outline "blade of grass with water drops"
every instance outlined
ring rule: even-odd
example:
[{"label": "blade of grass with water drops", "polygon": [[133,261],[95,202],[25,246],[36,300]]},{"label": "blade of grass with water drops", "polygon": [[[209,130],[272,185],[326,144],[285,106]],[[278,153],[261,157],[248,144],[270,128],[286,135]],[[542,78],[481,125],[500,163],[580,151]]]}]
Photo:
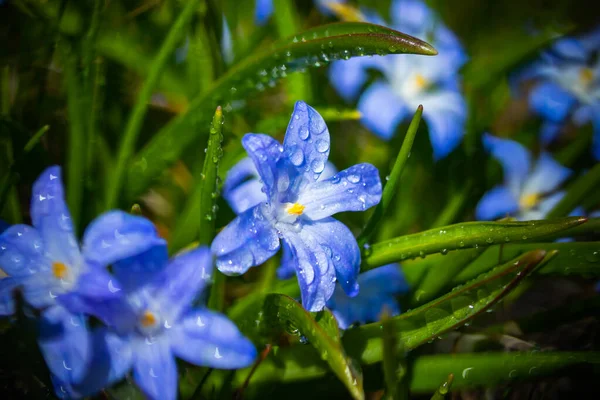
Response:
[{"label": "blade of grass with water drops", "polygon": [[543,352],[533,351],[531,352],[510,352],[440,355],[430,355],[418,357],[413,364],[413,372],[411,382],[411,391],[419,393],[426,393],[437,389],[440,381],[444,380],[450,372],[454,374],[453,389],[459,389],[481,387],[493,387],[505,382],[532,380],[557,373],[565,368],[583,364],[600,364],[600,352]]},{"label": "blade of grass with water drops", "polygon": [[186,110],[161,129],[133,160],[127,173],[127,198],[130,199],[142,193],[160,173],[166,167],[179,158],[184,149],[200,136],[200,132],[188,129],[192,122],[203,122],[207,117],[201,110],[210,109],[220,104],[231,107],[237,106],[251,95],[264,90],[286,76],[291,72],[302,71],[309,67],[321,67],[333,60],[362,56],[406,53],[426,55],[434,55],[438,53],[428,44],[420,40],[388,28],[366,23],[339,23],[319,27],[272,45],[242,61],[232,68],[210,88],[193,99]]},{"label": "blade of grass with water drops", "polygon": [[[370,253],[363,258],[362,271],[367,270],[393,262],[438,253],[445,254],[450,251],[459,249],[478,248],[488,247],[494,244],[531,240],[551,240],[564,236],[573,228],[585,223],[588,219],[581,217],[570,217],[550,220],[514,222],[470,222],[457,224],[399,237],[372,245]],[[565,235],[561,235],[564,231]]]},{"label": "blade of grass with water drops", "polygon": [[196,183],[186,202],[182,212],[177,220],[170,242],[170,249],[173,253],[197,239],[200,245],[209,245],[214,233],[214,222],[216,214],[217,183],[219,163],[223,153],[221,145],[223,137],[222,132],[222,127],[224,120],[220,105],[215,111],[210,129],[210,133],[204,161],[201,171],[196,171],[195,177]]},{"label": "blade of grass with water drops", "polygon": [[[270,294],[263,297],[264,300],[260,306],[246,313],[244,320],[237,323],[240,329],[247,335],[255,340],[266,340],[269,342],[285,333],[300,336],[302,341],[306,340],[318,352],[313,354],[315,362],[326,370],[323,361],[328,364],[330,368],[346,387],[354,399],[364,399],[364,393],[362,385],[362,374],[347,356],[341,343],[339,329],[336,320],[329,310],[325,309],[317,313],[309,313],[300,304],[290,297],[279,294]],[[307,352],[303,345],[299,344],[293,347],[303,352]],[[263,365],[255,373],[259,374]],[[265,359],[264,364],[273,358]]]},{"label": "blade of grass with water drops", "polygon": [[370,217],[361,233],[357,239],[359,246],[362,249],[369,240],[375,231],[375,229],[385,214],[388,207],[397,191],[401,176],[410,154],[416,133],[417,133],[423,111],[423,106],[419,105],[413,118],[410,124],[398,155],[388,179],[384,187],[381,200]]},{"label": "blade of grass with water drops", "polygon": [[431,400],[443,400],[447,397],[446,396],[450,390],[454,379],[454,374],[450,373],[446,379],[441,384],[431,398]]}]

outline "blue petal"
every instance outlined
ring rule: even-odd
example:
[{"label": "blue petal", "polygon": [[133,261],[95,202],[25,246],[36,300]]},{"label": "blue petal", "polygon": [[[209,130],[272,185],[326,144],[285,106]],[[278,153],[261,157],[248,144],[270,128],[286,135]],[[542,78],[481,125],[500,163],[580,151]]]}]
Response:
[{"label": "blue petal", "polygon": [[577,101],[575,97],[564,89],[553,82],[546,81],[539,84],[533,88],[530,94],[529,101],[530,107],[543,117],[554,122],[563,122]]},{"label": "blue petal", "polygon": [[42,314],[40,321],[40,333],[37,341],[50,371],[58,377],[61,381],[73,384],[81,381],[87,371],[91,359],[90,348],[90,336],[85,318],[80,315],[72,314],[62,307],[56,306],[50,308]]},{"label": "blue petal", "polygon": [[262,202],[267,202],[267,195],[261,190],[262,185],[259,181],[258,173],[251,158],[244,158],[228,171],[222,190],[222,195],[236,214],[239,214],[249,209]]},{"label": "blue petal", "polygon": [[10,225],[5,221],[0,219],[0,234],[2,234]]},{"label": "blue petal", "polygon": [[540,138],[543,145],[547,145],[555,140],[564,124],[562,123],[558,123],[550,121],[544,121],[541,128]]},{"label": "blue petal", "polygon": [[152,222],[143,217],[133,215],[120,211],[112,211],[103,214],[94,220],[85,231],[83,242],[83,254],[87,262],[98,267],[105,267],[119,260],[143,253],[151,247],[165,245],[165,241],[158,237],[156,229]]},{"label": "blue petal", "polygon": [[593,136],[592,151],[594,156],[596,160],[600,160],[600,110],[596,110],[596,111],[593,115],[592,123],[593,125]]},{"label": "blue petal", "polygon": [[313,220],[318,220],[342,211],[363,211],[379,203],[381,198],[382,188],[377,168],[370,164],[363,163],[355,165],[338,173],[331,178],[311,184],[299,196],[297,202],[305,206],[304,215]]},{"label": "blue petal", "polygon": [[174,321],[186,307],[190,307],[193,301],[211,281],[212,265],[212,255],[207,247],[202,246],[179,254],[170,260],[169,264],[151,285],[148,289],[153,295],[153,299],[161,305],[161,309],[165,311]]},{"label": "blue petal", "polygon": [[47,252],[52,260],[61,262],[74,268],[81,264],[81,254],[74,234],[71,216],[65,201],[60,167],[54,166],[46,169],[34,183],[31,202],[31,216],[34,227],[39,231],[44,243]]},{"label": "blue petal", "polygon": [[426,31],[432,28],[436,21],[431,11],[422,1],[414,0],[392,0],[390,15],[395,26],[402,31],[412,35]]},{"label": "blue petal", "polygon": [[405,103],[393,92],[390,86],[382,81],[378,81],[371,85],[362,95],[358,103],[358,109],[362,115],[361,120],[366,127],[373,132],[384,139],[388,139],[392,137],[398,125],[408,113]]},{"label": "blue petal", "polygon": [[157,340],[150,343],[142,339],[136,341],[134,349],[134,379],[136,383],[151,400],[176,400],[178,383],[177,380],[177,366],[173,355],[170,348],[170,344],[165,335],[161,335]]},{"label": "blue petal", "polygon": [[157,274],[167,267],[168,261],[168,257],[167,246],[163,245],[153,247],[144,253],[137,255],[115,262],[112,269],[113,273],[118,280],[112,282],[111,287],[118,289],[122,289],[126,292],[130,293],[145,285],[150,281],[156,278]]},{"label": "blue petal", "polygon": [[499,138],[486,133],[483,136],[483,143],[485,148],[499,161],[503,168],[504,174],[504,179],[509,189],[514,196],[519,196],[525,180],[529,173],[531,166],[531,156],[528,150],[518,142],[512,140]]},{"label": "blue petal", "polygon": [[457,37],[452,31],[443,25],[438,25],[435,30],[435,39],[434,44],[440,55],[443,57],[444,65],[448,70],[447,74],[450,72],[454,73],[465,64],[468,58]]},{"label": "blue petal", "polygon": [[493,220],[499,217],[504,217],[518,211],[519,207],[518,200],[505,186],[497,186],[484,194],[484,195],[477,205],[475,213],[478,220]]},{"label": "blue petal", "polygon": [[325,218],[315,222],[305,221],[298,233],[291,229],[282,233],[292,252],[302,296],[303,307],[310,311],[317,311],[321,310],[334,291],[336,279],[348,295],[353,296],[358,293],[358,285],[356,281],[360,266],[360,251],[354,237],[348,228],[340,222],[332,218]]},{"label": "blue petal", "polygon": [[44,242],[37,230],[29,226],[20,224],[11,226],[0,235],[0,268],[7,274],[14,277],[25,277],[37,274],[43,274],[49,271],[48,261],[44,258]]},{"label": "blue petal", "polygon": [[461,94],[455,91],[445,90],[441,90],[430,93],[421,100],[424,108],[423,117],[427,122],[429,130],[429,134],[433,150],[435,160],[443,158],[456,148],[463,138],[465,129],[466,107],[464,100]]},{"label": "blue petal", "polygon": [[396,295],[408,291],[409,288],[399,267],[397,264],[390,264],[364,273],[359,275],[358,280],[360,287],[360,291],[358,295],[352,298],[348,297],[338,286],[332,297],[327,304],[327,307],[332,310],[336,318],[341,329],[345,329],[352,324],[357,323],[362,324],[378,320],[381,313],[385,307],[394,315],[398,314],[400,309],[395,298]]},{"label": "blue petal", "polygon": [[189,311],[178,324],[178,325],[168,332],[170,337],[171,347],[174,354],[188,362],[196,365],[222,369],[235,369],[247,367],[255,360],[257,353],[253,344],[239,332],[238,328],[226,316],[204,309],[195,309]]},{"label": "blue petal", "polygon": [[369,59],[364,57],[360,57],[343,61],[343,60],[333,62],[330,67],[329,72],[329,79],[331,84],[345,101],[350,102],[356,99],[362,87],[367,81],[368,75],[366,70],[370,65],[365,61]]},{"label": "blue petal", "polygon": [[264,25],[272,14],[274,10],[273,4],[273,0],[256,0],[255,17],[255,23],[258,25]]},{"label": "blue petal", "polygon": [[263,134],[246,134],[242,140],[242,144],[250,157],[253,161],[264,186],[264,191],[269,198],[275,189],[275,181],[277,174],[277,169],[276,165],[281,156],[282,151],[282,147],[280,143],[271,137]]},{"label": "blue petal", "polygon": [[282,280],[288,279],[292,277],[295,273],[295,262],[293,258],[293,254],[288,244],[284,240],[282,243],[282,251],[281,264],[277,271],[277,277]]},{"label": "blue petal", "polygon": [[10,277],[0,278],[0,316],[6,316],[14,314],[15,310],[14,295],[14,289],[18,287],[20,283],[15,279]]},{"label": "blue petal", "polygon": [[[321,115],[314,109],[301,101],[297,101],[285,134],[283,147],[285,156],[295,168],[299,177],[304,177],[298,182],[290,183],[288,175],[278,177],[278,188],[280,192],[299,193],[303,186],[318,179],[325,168],[330,150],[330,138],[328,129]],[[285,178],[285,185],[283,183]]]},{"label": "blue petal", "polygon": [[237,217],[218,234],[212,242],[211,249],[217,258],[216,264],[218,269],[225,274],[243,274],[249,267],[261,264],[275,254],[280,246],[277,232],[263,214],[261,204],[242,213]]},{"label": "blue petal", "polygon": [[552,47],[554,51],[563,57],[575,61],[586,62],[588,54],[586,49],[583,43],[579,39],[573,38],[562,38],[554,43]]},{"label": "blue petal", "polygon": [[554,191],[572,174],[571,170],[561,165],[552,158],[549,153],[543,152],[538,159],[534,168],[524,185],[523,190],[523,195],[538,194],[545,194]]}]

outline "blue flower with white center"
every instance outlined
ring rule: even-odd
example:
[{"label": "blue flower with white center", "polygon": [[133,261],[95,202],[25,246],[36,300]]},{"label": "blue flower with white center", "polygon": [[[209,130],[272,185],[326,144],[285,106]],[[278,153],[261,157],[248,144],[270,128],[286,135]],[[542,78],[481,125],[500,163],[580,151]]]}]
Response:
[{"label": "blue flower with white center", "polygon": [[157,237],[155,228],[149,220],[117,211],[105,213],[92,222],[85,232],[81,250],[75,237],[69,211],[65,203],[60,168],[55,166],[46,169],[34,183],[30,211],[33,227],[21,224],[10,226],[0,236],[0,268],[9,276],[0,280],[0,315],[9,315],[15,312],[13,289],[21,288],[25,301],[35,308],[45,309],[40,320],[40,334],[38,342],[51,372],[61,381],[70,383],[78,381],[86,371],[87,365],[89,335],[86,320],[80,315],[68,312],[56,302],[60,297],[68,294],[76,298],[92,298],[107,299],[112,297],[116,289],[104,268],[122,258],[126,258],[145,251],[155,245],[164,244],[164,240]]},{"label": "blue flower with white center", "polygon": [[253,161],[262,181],[267,201],[246,210],[220,232],[214,240],[211,247],[217,258],[217,266],[220,271],[229,275],[245,273],[251,266],[260,265],[275,254],[280,247],[280,238],[289,249],[290,260],[298,278],[304,307],[311,311],[321,310],[332,294],[337,279],[347,294],[353,297],[358,291],[357,277],[360,261],[360,252],[355,238],[347,227],[329,216],[341,211],[362,211],[378,203],[381,197],[381,183],[377,169],[368,163],[359,164],[342,171],[327,179],[319,181],[329,156],[330,138],[326,124],[318,112],[303,102],[297,102],[286,132],[283,146],[273,138],[260,134],[246,134],[241,142]]},{"label": "blue flower with white center", "polygon": [[235,325],[223,315],[203,308],[198,308],[191,306],[211,280],[212,256],[208,247],[199,247],[180,254],[168,261],[166,246],[156,246],[144,254],[113,263],[114,282],[118,289],[114,298],[107,300],[81,302],[64,295],[61,300],[67,308],[80,310],[95,316],[108,326],[96,329],[92,335],[93,356],[89,373],[74,388],[86,394],[90,394],[121,379],[129,370],[133,368],[133,379],[150,399],[168,400],[177,398],[178,375],[175,356],[193,364],[222,369],[234,369],[246,367],[252,363],[257,354],[254,345],[241,334]]},{"label": "blue flower with white center", "polygon": [[[255,13],[255,23],[258,25],[264,25],[268,20],[274,11],[274,7],[273,0],[256,0]],[[315,4],[321,13],[328,15],[331,14],[331,10],[328,4],[345,3],[345,0],[315,0]]]},{"label": "blue flower with white center", "polygon": [[544,120],[541,137],[543,144],[553,141],[565,123],[570,120],[577,127],[591,122],[594,129],[593,155],[600,160],[600,27],[590,33],[577,38],[564,38],[559,40],[552,46],[551,50],[543,54],[540,60],[524,70],[517,79],[535,79],[536,84],[529,94],[529,102],[531,109],[541,116]]},{"label": "blue flower with white center", "polygon": [[358,281],[361,289],[359,294],[352,298],[348,297],[338,285],[335,290],[333,296],[328,300],[327,305],[336,318],[340,329],[346,329],[355,323],[362,324],[379,320],[384,307],[393,316],[400,314],[400,308],[395,296],[408,291],[409,287],[400,268],[397,264],[390,264],[359,274]]},{"label": "blue flower with white center", "polygon": [[430,42],[440,53],[434,57],[406,55],[389,55],[385,57],[362,57],[332,63],[329,73],[330,80],[333,86],[346,101],[354,101],[359,95],[368,79],[368,70],[374,70],[382,73],[382,78],[378,79],[361,94],[358,103],[358,108],[362,115],[362,123],[374,133],[385,139],[391,138],[399,124],[404,120],[411,117],[419,105],[423,105],[424,109],[423,117],[427,123],[435,160],[443,158],[458,146],[464,134],[466,115],[466,105],[460,89],[460,78],[457,72],[466,60],[466,56],[458,40],[452,32],[442,24],[429,8],[422,1],[408,0],[393,0],[391,10],[393,24],[387,24],[378,16],[371,13],[363,12],[367,21],[383,25],[388,25],[392,28]]},{"label": "blue flower with white center", "polygon": [[571,170],[559,164],[547,153],[541,153],[535,164],[532,165],[531,155],[525,147],[512,140],[498,138],[488,134],[484,134],[483,141],[486,148],[502,165],[504,173],[504,183],[493,188],[485,194],[479,202],[476,209],[476,218],[480,220],[490,220],[507,216],[513,216],[520,220],[541,220],[564,196],[564,192],[559,190],[560,186],[571,174]]}]

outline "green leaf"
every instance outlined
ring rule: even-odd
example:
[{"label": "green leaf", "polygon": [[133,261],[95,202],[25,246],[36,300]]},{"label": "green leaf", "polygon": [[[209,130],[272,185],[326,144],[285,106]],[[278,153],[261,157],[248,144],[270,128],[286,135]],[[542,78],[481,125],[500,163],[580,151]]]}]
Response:
[{"label": "green leaf", "polygon": [[182,212],[177,220],[170,242],[171,251],[176,251],[197,239],[200,245],[209,245],[214,235],[214,222],[216,215],[217,182],[219,162],[223,152],[221,145],[223,137],[222,133],[223,115],[220,105],[214,115],[210,130],[207,148],[202,170],[197,172],[195,177],[197,181],[192,192],[188,198]]},{"label": "green leaf", "polygon": [[[354,399],[364,399],[364,393],[362,385],[362,374],[352,365],[351,360],[347,357],[341,344],[337,322],[329,310],[325,309],[318,313],[309,313],[297,302],[288,296],[277,294],[269,294],[264,297],[264,301],[260,307],[259,322],[255,323],[257,313],[248,313],[246,320],[238,324],[241,330],[251,337],[266,336],[273,338],[287,332],[304,336],[317,351],[321,359],[325,361],[346,387]],[[257,325],[261,332],[256,332]],[[257,373],[262,369],[257,369]]]},{"label": "green leaf", "polygon": [[365,23],[338,23],[315,28],[288,41],[272,45],[241,62],[232,68],[209,89],[192,100],[186,112],[181,114],[160,130],[138,155],[134,159],[128,172],[128,198],[130,199],[142,193],[167,166],[179,158],[183,151],[201,134],[189,128],[192,123],[205,121],[206,116],[203,110],[212,108],[219,104],[234,106],[236,101],[244,100],[253,94],[263,90],[291,72],[304,70],[308,67],[318,67],[326,65],[329,61],[339,59],[348,59],[355,56],[381,55],[393,53],[407,53],[429,55],[436,55],[436,50],[423,41],[387,28]]},{"label": "green leaf", "polygon": [[404,356],[404,349],[398,345],[397,335],[394,325],[389,316],[387,310],[383,310],[381,321],[382,325],[382,335],[383,357],[382,363],[386,388],[386,397],[393,400],[408,399],[408,385],[406,384],[407,372],[406,360]]},{"label": "green leaf", "polygon": [[450,373],[446,379],[438,388],[434,394],[431,398],[431,400],[442,400],[446,398],[446,396],[450,390],[451,387],[454,379],[454,374]]},{"label": "green leaf", "polygon": [[438,253],[444,254],[452,250],[473,248],[488,247],[494,244],[538,239],[549,240],[564,236],[559,235],[569,229],[585,223],[588,219],[580,217],[572,217],[559,219],[538,221],[508,222],[470,222],[457,224],[399,237],[372,245],[370,253],[364,257],[362,271],[367,270],[393,262]]},{"label": "green leaf", "polygon": [[441,381],[445,379],[449,373],[454,374],[453,389],[459,389],[481,387],[493,387],[505,382],[531,380],[557,373],[564,368],[581,364],[600,364],[600,352],[511,352],[503,353],[462,354],[442,355],[431,355],[418,357],[413,364],[411,391],[424,393],[434,391]]},{"label": "green leaf", "polygon": [[146,113],[149,101],[168,60],[185,32],[184,27],[188,24],[197,8],[199,0],[189,0],[177,19],[173,24],[151,66],[147,77],[142,88],[139,93],[135,104],[132,110],[120,143],[113,175],[112,179],[108,180],[106,204],[106,209],[112,208],[117,204],[121,189],[126,168],[134,151],[136,142]]},{"label": "green leaf", "polygon": [[363,230],[357,239],[358,244],[361,249],[370,239],[374,233],[377,226],[385,214],[389,205],[397,191],[403,171],[410,154],[416,133],[417,133],[423,111],[422,105],[419,105],[413,118],[410,124],[398,155],[387,182],[384,187],[381,200],[373,213],[367,222]]},{"label": "green leaf", "polygon": [[[393,328],[399,335],[397,344],[407,350],[411,350],[451,330],[459,327],[487,310],[509,293],[540,264],[552,258],[552,254],[546,255],[545,251],[532,251],[517,259],[498,267],[444,296],[413,310],[392,318]],[[266,359],[253,377],[253,385],[278,381],[286,382],[321,377],[328,371],[320,364],[316,356],[307,352],[300,346],[293,346],[279,351],[276,357]],[[383,347],[381,342],[382,322],[377,322],[346,331],[342,341],[349,355],[363,364],[373,364],[383,360]],[[445,377],[437,380],[436,387],[439,383]]]},{"label": "green leaf", "polygon": [[598,163],[584,175],[575,180],[572,185],[569,186],[566,194],[552,210],[548,213],[548,218],[559,217],[570,214],[590,193],[596,190],[600,184],[600,163]]}]

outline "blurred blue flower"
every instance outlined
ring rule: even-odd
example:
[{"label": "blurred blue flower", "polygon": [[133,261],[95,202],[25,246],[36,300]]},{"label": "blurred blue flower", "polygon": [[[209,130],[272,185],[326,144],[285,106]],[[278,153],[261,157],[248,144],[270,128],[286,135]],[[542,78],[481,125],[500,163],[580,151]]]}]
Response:
[{"label": "blurred blue flower", "polygon": [[0,235],[0,268],[9,276],[0,280],[0,315],[8,315],[14,313],[14,305],[10,291],[16,287],[22,287],[24,298],[34,308],[42,308],[54,305],[57,297],[68,292],[77,293],[83,296],[104,298],[112,296],[110,276],[103,268],[122,258],[126,258],[145,251],[155,245],[165,243],[157,235],[153,224],[148,220],[119,211],[108,212],[98,217],[89,225],[84,234],[81,250],[75,236],[69,211],[65,202],[60,167],[54,166],[45,170],[34,183],[30,211],[33,227],[21,224],[11,226]]},{"label": "blurred blue flower", "polygon": [[[258,25],[264,25],[268,20],[273,13],[274,9],[273,0],[256,0],[255,15],[255,23]],[[320,11],[322,13],[327,15],[331,14],[331,10],[328,6],[328,4],[337,3],[345,3],[347,0],[315,0],[315,4]]]},{"label": "blurred blue flower", "polygon": [[577,127],[592,122],[594,129],[593,155],[600,160],[600,58],[598,57],[600,49],[600,27],[588,34],[577,38],[563,38],[554,43],[550,50],[541,55],[541,59],[527,68],[518,75],[516,81],[535,78],[536,84],[529,94],[529,102],[531,109],[541,116],[544,120],[541,138],[544,144],[551,142],[557,135],[566,122],[570,119]]},{"label": "blurred blue flower", "polygon": [[178,377],[175,357],[179,357],[192,364],[222,369],[235,369],[249,366],[256,357],[256,350],[252,343],[242,335],[234,324],[221,314],[202,308],[191,307],[211,279],[212,257],[208,247],[201,247],[182,253],[169,261],[166,246],[157,246],[141,255],[115,262],[113,266],[116,296],[107,300],[80,302],[67,296],[60,297],[68,308],[74,308],[96,316],[108,326],[97,329],[92,333],[92,346],[93,352],[90,372],[75,388],[87,394],[96,391],[117,381],[133,368],[133,378],[149,398],[165,400],[177,398]]},{"label": "blurred blue flower", "polygon": [[[362,115],[362,121],[365,126],[384,139],[392,137],[399,123],[412,115],[421,103],[424,108],[423,117],[427,122],[435,159],[441,159],[457,147],[463,137],[466,114],[466,105],[460,90],[460,78],[457,71],[465,62],[467,58],[457,38],[423,2],[414,0],[393,0],[391,8],[392,28],[430,42],[440,53],[434,57],[407,55],[389,55],[385,57],[362,57],[332,63],[329,74],[331,83],[345,100],[352,101],[357,98],[368,79],[367,70],[372,69],[380,72],[384,76],[377,80],[362,93],[358,102],[358,108]],[[383,25],[389,25],[375,14],[363,10],[366,21]]]},{"label": "blurred blue flower", "polygon": [[564,195],[564,191],[559,191],[560,185],[571,175],[571,170],[559,164],[547,153],[541,153],[535,164],[532,166],[531,154],[526,148],[517,142],[507,139],[498,138],[488,134],[484,134],[483,141],[485,148],[501,163],[504,173],[504,183],[493,188],[485,194],[479,202],[476,209],[476,218],[480,220],[490,220],[510,215],[520,220],[536,220],[543,219],[548,212],[559,202]]},{"label": "blurred blue flower", "polygon": [[217,256],[217,266],[224,274],[241,274],[252,266],[260,265],[275,254],[280,246],[280,237],[289,249],[290,262],[297,274],[304,307],[311,311],[321,310],[332,294],[338,279],[346,293],[353,297],[358,291],[357,277],[360,261],[360,252],[354,236],[347,227],[329,216],[341,211],[361,211],[379,203],[381,196],[381,184],[377,170],[374,166],[364,163],[353,166],[325,180],[317,181],[324,170],[329,155],[330,139],[328,130],[324,120],[315,110],[303,102],[297,102],[286,133],[283,146],[273,138],[260,134],[246,134],[242,142],[260,175],[267,201],[246,210],[220,232],[212,243],[212,250]]},{"label": "blurred blue flower", "polygon": [[398,315],[400,311],[396,296],[410,289],[398,264],[390,264],[360,274],[357,280],[361,289],[359,294],[352,298],[348,297],[338,285],[335,290],[333,296],[328,300],[327,305],[336,318],[341,329],[346,329],[353,324],[357,323],[362,324],[379,320],[382,311],[385,307],[391,316]]}]

